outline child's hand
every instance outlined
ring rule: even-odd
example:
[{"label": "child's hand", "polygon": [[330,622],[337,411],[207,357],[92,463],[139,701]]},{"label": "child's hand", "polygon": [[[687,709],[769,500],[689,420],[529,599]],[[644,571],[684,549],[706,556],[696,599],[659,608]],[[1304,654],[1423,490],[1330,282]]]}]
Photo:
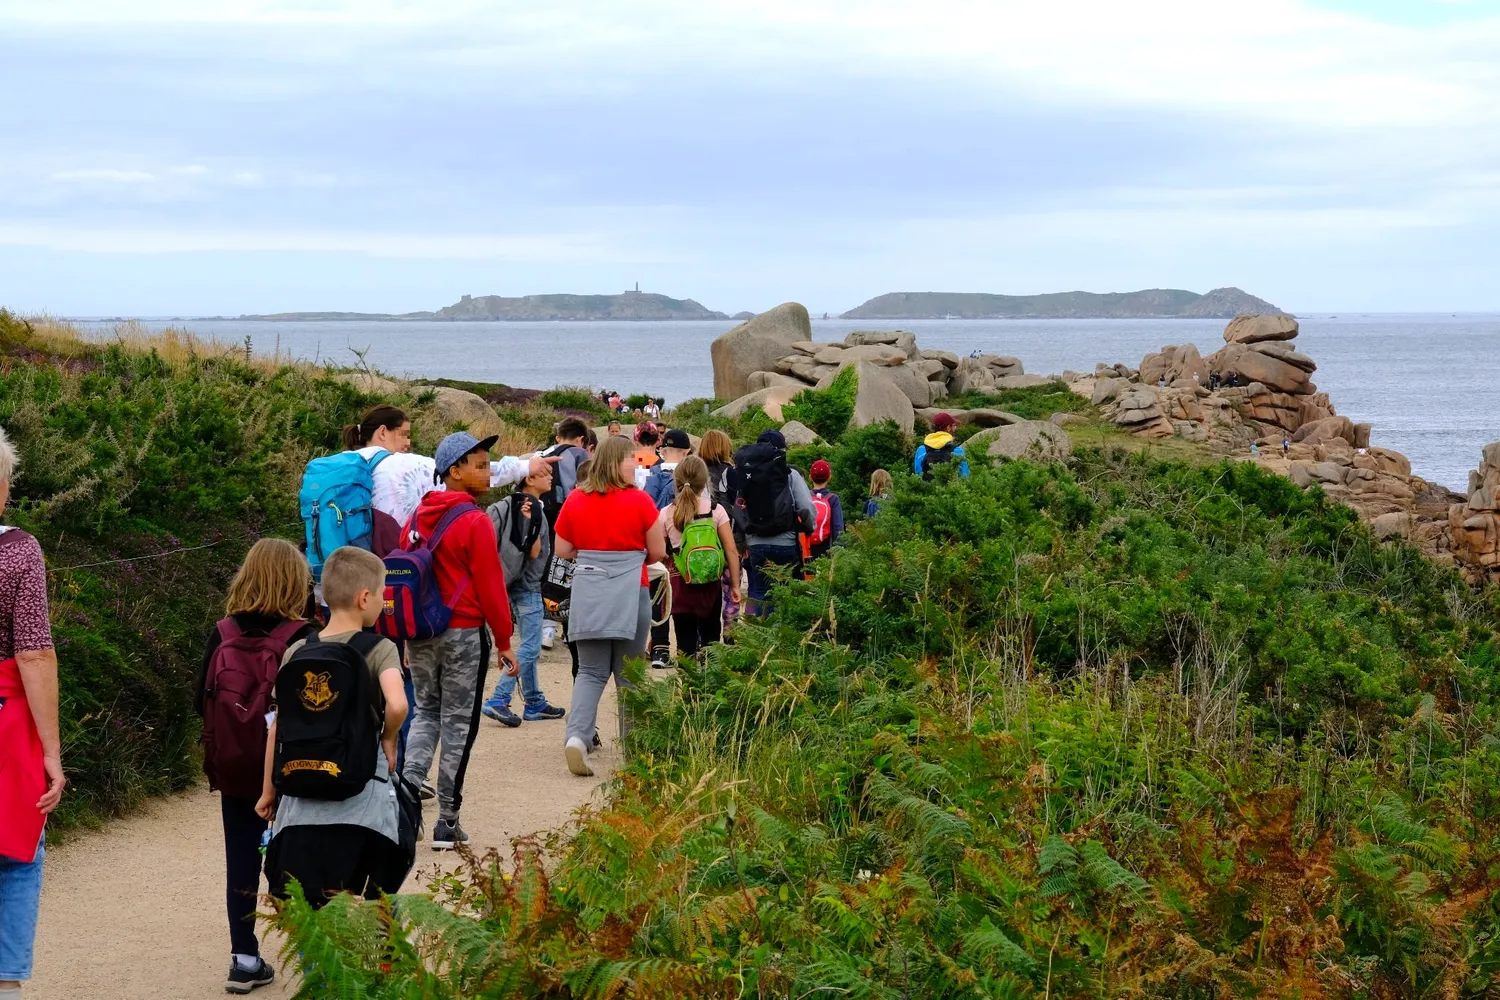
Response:
[{"label": "child's hand", "polygon": [[732,603],[738,605],[743,603],[741,590],[739,582],[731,583],[730,592],[730,596]]},{"label": "child's hand", "polygon": [[398,751],[397,743],[394,741],[387,742],[383,741],[382,745],[388,766],[388,774],[394,775],[397,769]]},{"label": "child's hand", "polygon": [[268,822],[274,821],[276,812],[276,800],[274,791],[268,791],[263,793],[255,806],[255,812],[262,819]]},{"label": "child's hand", "polygon": [[507,648],[499,651],[498,655],[500,660],[503,665],[503,672],[505,676],[513,677],[517,677],[519,673],[519,665],[514,653],[511,649]]}]

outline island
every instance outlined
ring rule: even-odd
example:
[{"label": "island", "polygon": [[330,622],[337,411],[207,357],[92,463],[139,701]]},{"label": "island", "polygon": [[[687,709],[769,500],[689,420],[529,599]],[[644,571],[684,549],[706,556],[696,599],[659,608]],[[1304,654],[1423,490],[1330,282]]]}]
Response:
[{"label": "island", "polygon": [[458,303],[432,311],[395,314],[327,311],[242,315],[241,320],[276,321],[577,321],[615,320],[620,321],[725,320],[732,318],[728,314],[708,309],[693,299],[678,299],[657,293],[641,292],[638,288],[614,295],[545,294],[510,297],[494,295],[479,296],[463,295]]},{"label": "island", "polygon": [[1266,301],[1232,286],[1201,293],[1177,289],[1151,289],[1122,293],[1094,293],[1078,291],[1035,295],[1010,295],[982,293],[911,292],[882,294],[843,314],[840,318],[870,320],[1047,318],[1230,318],[1243,314],[1278,314],[1284,311]]}]

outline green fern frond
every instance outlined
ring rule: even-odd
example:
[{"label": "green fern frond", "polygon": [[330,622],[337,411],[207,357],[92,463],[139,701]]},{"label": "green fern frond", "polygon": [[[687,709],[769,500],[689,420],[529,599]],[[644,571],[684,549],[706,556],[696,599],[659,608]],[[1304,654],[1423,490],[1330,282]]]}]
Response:
[{"label": "green fern frond", "polygon": [[1082,862],[1079,872],[1080,876],[1104,894],[1121,893],[1130,899],[1137,899],[1147,891],[1148,885],[1144,880],[1121,865],[1109,855],[1102,845],[1094,841],[1085,841],[1080,850]]},{"label": "green fern frond", "polygon": [[972,954],[988,967],[1000,970],[1008,969],[1027,972],[1035,968],[1036,962],[1024,949],[1001,930],[986,916],[978,927],[963,935],[962,942],[965,953]]},{"label": "green fern frond", "polygon": [[1047,874],[1060,867],[1070,869],[1077,866],[1079,858],[1078,851],[1060,835],[1052,834],[1043,844],[1038,857],[1038,871],[1042,874]]}]

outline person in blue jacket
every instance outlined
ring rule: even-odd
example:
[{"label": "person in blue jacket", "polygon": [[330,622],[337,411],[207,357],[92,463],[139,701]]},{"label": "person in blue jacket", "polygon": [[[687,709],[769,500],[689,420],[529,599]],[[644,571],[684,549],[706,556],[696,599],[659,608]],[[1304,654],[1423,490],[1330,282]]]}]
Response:
[{"label": "person in blue jacket", "polygon": [[936,465],[956,460],[959,462],[959,476],[968,477],[970,472],[962,446],[957,444],[951,432],[957,425],[956,418],[945,412],[939,412],[931,421],[932,431],[917,448],[913,460],[913,472],[926,480],[930,480]]}]

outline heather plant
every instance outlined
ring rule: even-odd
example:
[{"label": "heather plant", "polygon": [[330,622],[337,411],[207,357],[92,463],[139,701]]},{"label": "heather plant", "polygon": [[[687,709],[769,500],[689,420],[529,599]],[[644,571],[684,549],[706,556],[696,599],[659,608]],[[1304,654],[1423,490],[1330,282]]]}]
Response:
[{"label": "heather plant", "polygon": [[880,517],[855,525],[811,579],[784,582],[769,620],[739,625],[732,644],[631,695],[639,722],[609,804],[583,812],[571,841],[518,845],[513,858],[482,857],[426,895],[313,912],[294,902],[279,917],[326,995],[463,997],[752,996],[984,997],[1487,996],[1499,967],[1496,669],[1500,603],[1400,545],[1378,545],[1345,509],[1246,464],[1193,467],[1122,453],[1089,452],[1066,468],[1017,462],[977,469],[971,479],[928,483],[904,476]]}]

